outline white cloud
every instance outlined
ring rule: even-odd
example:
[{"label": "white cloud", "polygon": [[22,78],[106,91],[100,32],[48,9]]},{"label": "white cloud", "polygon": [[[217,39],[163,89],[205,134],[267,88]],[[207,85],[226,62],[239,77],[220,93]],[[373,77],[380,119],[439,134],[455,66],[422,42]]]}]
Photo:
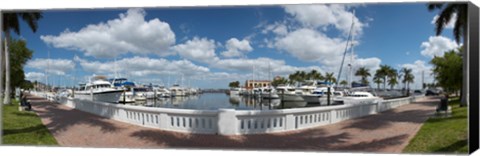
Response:
[{"label": "white cloud", "polygon": [[25,76],[26,80],[35,81],[43,82],[45,79],[46,78],[44,73],[34,72],[27,72],[29,73],[25,73]]},{"label": "white cloud", "polygon": [[[457,19],[457,15],[455,14],[453,14],[449,22],[448,23],[444,28],[451,29],[453,29],[456,21]],[[437,15],[435,15],[432,20],[431,23],[432,24],[434,24],[435,26],[436,20],[440,17]]]},{"label": "white cloud", "polygon": [[236,38],[232,38],[227,41],[225,46],[227,50],[227,51],[222,52],[221,55],[225,57],[235,57],[244,56],[244,52],[245,53],[252,51],[253,49],[250,44],[249,40],[244,39],[242,40],[241,41]]},{"label": "white cloud", "polygon": [[64,75],[75,68],[75,64],[72,60],[62,59],[45,59],[37,58],[39,59],[32,60],[27,62],[26,67],[36,69],[50,73],[58,75]]},{"label": "white cloud", "polygon": [[309,71],[314,69],[324,74],[324,70],[318,66],[299,67],[287,65],[284,60],[275,60],[275,59],[260,57],[262,58],[250,59],[243,58],[237,59],[224,59],[217,62],[211,65],[213,68],[223,69],[231,71],[244,73],[249,75],[248,78],[251,79],[252,77],[252,73],[254,72],[255,79],[268,79],[269,73],[271,71],[270,79],[277,75],[285,76],[293,73],[296,71]]},{"label": "white cloud", "polygon": [[89,61],[78,58],[75,60],[80,62],[80,66],[81,65],[85,71],[90,72],[97,74],[114,74],[116,68],[118,75],[129,76],[137,76],[139,77],[155,75],[184,75],[188,76],[197,75],[201,75],[209,72],[209,69],[206,67],[196,65],[191,62],[187,60],[176,60],[156,59],[144,57],[139,57],[137,56],[132,58],[125,58],[120,60],[107,62]]},{"label": "white cloud", "polygon": [[350,7],[345,5],[337,4],[332,4],[330,5],[288,5],[284,6],[286,12],[291,15],[304,26],[314,28],[320,28],[323,30],[327,30],[329,26],[333,26],[344,34],[348,34],[350,30],[352,22],[352,17],[355,24],[354,27],[354,34],[359,36],[362,32],[363,27],[366,25],[360,21],[353,13],[348,10]]},{"label": "white cloud", "polygon": [[215,41],[211,39],[194,37],[192,40],[189,40],[182,44],[179,44],[171,48],[175,51],[178,52],[178,53],[181,57],[195,61],[206,63],[208,63],[220,59],[216,56],[215,49],[216,48]]},{"label": "white cloud", "polygon": [[274,45],[278,49],[283,50],[295,57],[303,61],[318,61],[324,65],[338,65],[339,60],[343,55],[345,49],[346,41],[339,38],[330,38],[324,34],[320,32],[310,29],[303,28],[292,32],[281,38],[278,38]]},{"label": "white cloud", "polygon": [[52,45],[57,48],[63,48],[81,51],[85,52],[85,55],[100,58],[112,58],[129,52],[137,54],[146,54],[153,53],[162,56],[170,55],[174,53],[168,51],[169,47],[175,43],[175,34],[170,28],[169,24],[156,18],[149,21],[145,21],[145,11],[141,9],[130,9],[125,13],[119,14],[119,18],[110,20],[105,23],[93,24],[87,26],[81,29],[77,32],[71,32],[68,29],[56,36],[51,35],[41,36],[41,39],[45,42]]},{"label": "white cloud", "polygon": [[[424,79],[424,83],[432,83],[434,79],[433,75],[432,74],[432,66],[421,60],[418,60],[413,63],[409,64],[404,64],[400,65],[401,68],[405,67],[406,68],[412,69],[412,73],[414,76],[414,83],[410,85],[410,88],[421,89],[422,87],[422,71],[423,73]],[[401,83],[402,80],[400,78],[399,82]],[[403,87],[403,83],[401,86]]]},{"label": "white cloud", "polygon": [[432,58],[435,56],[443,56],[443,54],[447,51],[458,48],[459,46],[456,42],[450,39],[443,36],[430,36],[428,41],[424,42],[422,42],[421,47],[423,50],[421,52],[422,55]]},{"label": "white cloud", "polygon": [[276,22],[276,23],[268,25],[266,25],[264,29],[260,32],[263,34],[266,34],[270,32],[272,32],[276,34],[277,35],[286,35],[288,33],[288,29],[284,21],[283,23]]}]

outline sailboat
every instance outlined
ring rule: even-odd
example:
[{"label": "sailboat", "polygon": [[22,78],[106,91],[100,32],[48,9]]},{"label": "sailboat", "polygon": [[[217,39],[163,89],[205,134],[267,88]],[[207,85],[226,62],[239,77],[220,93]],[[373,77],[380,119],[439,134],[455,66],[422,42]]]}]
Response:
[{"label": "sailboat", "polygon": [[[363,87],[360,89],[353,88],[353,86],[350,86],[350,89],[350,90],[346,92],[346,94],[342,96],[338,96],[333,99],[334,103],[347,104],[357,104],[370,103],[374,103],[378,102],[381,98],[375,96],[371,93],[366,91],[363,91],[365,87]],[[353,41],[354,39],[354,34],[352,34],[353,29],[355,23],[353,18],[355,17],[355,11],[353,11],[352,23],[348,38],[347,43],[342,61],[342,62],[337,80],[340,80],[340,76],[341,74],[344,61],[348,48],[349,43]],[[348,65],[350,70],[348,78],[349,84],[351,85],[352,83],[353,72],[354,50],[354,45],[355,44],[351,43],[351,57],[350,61],[351,61]]]}]

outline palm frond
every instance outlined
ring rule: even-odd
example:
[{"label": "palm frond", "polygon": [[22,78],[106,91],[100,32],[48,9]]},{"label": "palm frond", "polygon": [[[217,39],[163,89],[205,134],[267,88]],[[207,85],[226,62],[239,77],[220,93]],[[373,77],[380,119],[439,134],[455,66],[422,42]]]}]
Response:
[{"label": "palm frond", "polygon": [[433,11],[437,9],[441,9],[443,7],[444,3],[440,2],[441,3],[437,2],[431,2],[433,3],[428,3],[427,6],[429,11]]}]

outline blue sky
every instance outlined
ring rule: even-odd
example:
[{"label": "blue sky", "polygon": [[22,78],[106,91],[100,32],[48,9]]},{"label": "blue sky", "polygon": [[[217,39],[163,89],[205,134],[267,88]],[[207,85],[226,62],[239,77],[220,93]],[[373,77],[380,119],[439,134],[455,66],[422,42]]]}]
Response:
[{"label": "blue sky", "polygon": [[[322,72],[334,72],[337,76],[353,16],[355,23],[355,55],[354,63],[355,67],[367,67],[373,75],[380,64],[386,64],[398,69],[405,67],[412,68],[416,77],[414,87],[420,87],[422,70],[425,74],[425,82],[432,82],[429,61],[433,56],[459,46],[452,39],[452,29],[448,25],[441,36],[435,36],[432,21],[437,12],[429,12],[424,3],[405,3],[401,4],[373,4],[264,6],[157,8],[66,10],[45,10],[42,18],[39,22],[39,30],[33,34],[23,23],[20,37],[28,41],[28,47],[34,51],[33,57],[25,67],[27,79],[45,82],[47,72],[49,83],[57,85],[73,85],[83,81],[93,74],[100,75],[126,77],[138,83],[170,84],[177,83],[194,87],[207,88],[226,88],[229,82],[237,80],[243,83],[246,79],[267,79],[276,75],[285,76],[298,70],[309,71],[313,68]],[[343,76],[349,70],[345,68]],[[349,56],[345,61],[350,62]],[[354,76],[353,80],[360,79]]]}]

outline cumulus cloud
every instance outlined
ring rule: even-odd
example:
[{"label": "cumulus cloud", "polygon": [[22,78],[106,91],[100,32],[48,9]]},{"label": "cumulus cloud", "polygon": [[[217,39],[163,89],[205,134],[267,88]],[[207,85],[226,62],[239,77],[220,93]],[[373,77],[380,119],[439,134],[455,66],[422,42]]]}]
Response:
[{"label": "cumulus cloud", "polygon": [[25,73],[25,76],[26,80],[33,81],[31,82],[36,81],[44,81],[45,79],[46,78],[44,73],[34,72],[27,72],[29,73]]},{"label": "cumulus cloud", "polygon": [[246,52],[247,53],[253,50],[253,49],[250,44],[249,40],[244,39],[242,40],[241,41],[236,38],[232,38],[227,41],[225,46],[227,50],[227,51],[222,52],[221,55],[225,57],[237,57],[244,56]]},{"label": "cumulus cloud", "polygon": [[333,4],[329,5],[288,5],[284,6],[286,12],[292,16],[304,26],[312,28],[320,28],[323,30],[327,30],[329,26],[332,26],[339,30],[344,34],[348,34],[350,30],[352,23],[352,18],[355,24],[354,27],[354,34],[359,35],[362,33],[365,24],[360,21],[353,13],[348,10],[350,7],[345,5],[337,4]]},{"label": "cumulus cloud", "polygon": [[168,23],[161,21],[157,18],[147,21],[145,19],[146,14],[144,10],[140,9],[130,9],[125,13],[120,14],[119,18],[110,20],[105,23],[92,24],[85,27],[76,32],[73,32],[68,29],[56,36],[52,35],[42,35],[41,38],[44,42],[52,45],[57,48],[63,48],[81,51],[85,53],[86,56],[93,56],[97,58],[111,58],[130,52],[136,54],[148,54],[152,53],[164,56],[175,54],[167,50],[175,43],[175,35]]},{"label": "cumulus cloud", "polygon": [[[412,69],[412,73],[415,77],[414,79],[414,83],[410,85],[410,88],[421,89],[423,84],[422,83],[422,71],[423,73],[424,79],[424,83],[432,83],[434,79],[433,75],[432,74],[432,66],[428,64],[424,61],[420,60],[417,60],[413,63],[409,63],[400,65],[401,68],[407,68]],[[402,80],[398,81],[401,82],[401,81]],[[403,88],[403,83],[402,86]]]},{"label": "cumulus cloud", "polygon": [[325,65],[330,65],[338,63],[338,59],[342,57],[345,49],[346,41],[339,38],[330,38],[324,34],[320,32],[310,29],[304,28],[292,32],[288,34],[284,37],[278,38],[275,43],[275,48],[282,50],[303,61],[318,61]]},{"label": "cumulus cloud", "polygon": [[320,72],[324,73],[321,67],[317,66],[298,67],[289,65],[283,60],[278,60],[269,58],[261,57],[262,58],[250,59],[243,58],[237,59],[224,59],[217,62],[211,65],[212,67],[220,69],[224,69],[230,71],[244,73],[249,74],[249,78],[251,79],[253,73],[256,79],[268,79],[269,73],[270,73],[271,78],[276,75],[285,76],[293,73],[296,71],[309,71],[314,69]]},{"label": "cumulus cloud", "polygon": [[97,74],[115,74],[115,68],[118,74],[125,75],[129,75],[143,77],[141,76],[164,75],[184,75],[188,76],[197,75],[201,75],[209,72],[209,69],[206,67],[196,65],[191,62],[187,60],[174,60],[158,59],[143,57],[136,56],[131,58],[125,58],[120,60],[114,61],[105,62],[93,61],[88,61],[77,57],[76,61],[80,62],[80,64],[85,71]]},{"label": "cumulus cloud", "polygon": [[459,46],[456,42],[446,37],[442,36],[430,36],[428,40],[429,41],[422,42],[421,47],[423,49],[421,52],[422,55],[432,58],[435,56],[443,56],[443,54],[447,51],[458,48]]},{"label": "cumulus cloud", "polygon": [[[446,24],[444,28],[451,29],[455,28],[454,27],[454,25],[457,19],[457,15],[455,14],[453,14],[450,20],[447,25]],[[431,23],[432,24],[434,24],[435,26],[436,20],[440,17],[437,15],[435,15],[432,20]]]},{"label": "cumulus cloud", "polygon": [[37,58],[39,59],[32,60],[27,62],[26,67],[40,70],[45,71],[52,74],[60,75],[64,75],[75,68],[75,64],[72,60],[62,59],[47,59]]},{"label": "cumulus cloud", "polygon": [[195,61],[206,63],[208,63],[212,61],[215,61],[219,59],[216,54],[215,51],[216,46],[215,41],[211,39],[194,37],[192,40],[189,40],[182,44],[179,44],[173,47],[172,49],[177,52],[181,57]]},{"label": "cumulus cloud", "polygon": [[276,23],[268,25],[266,25],[264,29],[260,32],[263,34],[266,34],[270,32],[272,32],[277,35],[286,35],[288,33],[288,29],[284,21],[283,23],[276,22]]}]

